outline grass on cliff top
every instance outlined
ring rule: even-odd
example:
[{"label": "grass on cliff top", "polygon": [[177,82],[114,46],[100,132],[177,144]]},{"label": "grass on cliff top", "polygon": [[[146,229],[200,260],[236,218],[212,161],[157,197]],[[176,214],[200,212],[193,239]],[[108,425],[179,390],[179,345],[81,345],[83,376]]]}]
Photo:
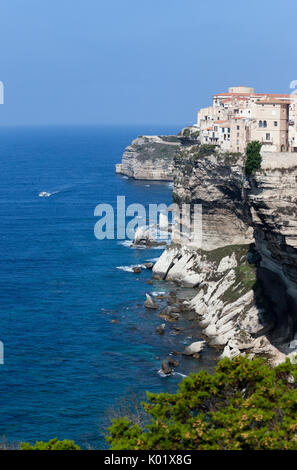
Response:
[{"label": "grass on cliff top", "polygon": [[210,261],[216,262],[217,266],[218,266],[220,262],[223,258],[227,256],[231,256],[234,252],[238,263],[239,262],[241,258],[246,256],[249,251],[250,247],[250,245],[240,245],[236,244],[234,245],[230,245],[218,248],[210,251],[206,251],[202,250],[201,251],[206,258]]},{"label": "grass on cliff top", "polygon": [[138,159],[142,161],[149,160],[153,160],[164,159],[173,160],[173,159],[177,152],[179,147],[172,145],[164,143],[148,142],[141,145],[139,144],[133,144],[134,149],[138,154]]},{"label": "grass on cliff top", "polygon": [[[235,280],[232,286],[223,294],[222,298],[223,302],[233,302],[250,290],[255,289],[257,282],[256,272],[257,268],[256,263],[248,261],[248,254],[254,253],[255,260],[257,258],[254,251],[254,246],[249,244],[250,245],[230,245],[210,251],[201,250],[201,254],[210,262],[214,263],[217,269],[223,257],[230,257],[234,252],[237,262],[237,266],[233,269],[235,273]],[[214,274],[213,281],[216,281],[222,276]],[[193,268],[199,272],[199,265]]]}]

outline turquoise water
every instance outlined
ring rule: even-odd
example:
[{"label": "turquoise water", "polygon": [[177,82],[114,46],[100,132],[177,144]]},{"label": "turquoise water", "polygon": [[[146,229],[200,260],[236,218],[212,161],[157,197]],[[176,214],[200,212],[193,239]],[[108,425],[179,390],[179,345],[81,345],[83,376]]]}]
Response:
[{"label": "turquoise water", "polygon": [[[163,250],[140,250],[132,249],[114,240],[98,241],[94,235],[94,209],[100,202],[115,204],[117,195],[125,195],[128,203],[171,203],[171,189],[169,183],[137,182],[114,174],[114,164],[120,161],[123,150],[137,135],[149,134],[176,133],[179,128],[131,128],[88,127],[82,128],[21,128],[0,130],[0,201],[1,223],[0,248],[1,257],[0,286],[0,338],[5,348],[5,364],[0,366],[0,393],[2,405],[0,412],[0,434],[10,441],[24,441],[47,440],[53,437],[70,438],[84,446],[102,448],[106,446],[103,435],[106,424],[106,412],[120,396],[127,396],[133,391],[137,397],[143,397],[145,390],[174,392],[181,378],[180,374],[163,379],[158,373],[161,361],[173,349],[180,350],[191,341],[189,329],[177,337],[168,331],[164,336],[157,335],[154,328],[162,322],[155,313],[146,311],[143,307],[146,292],[171,290],[172,284],[156,281],[148,285],[151,273],[144,270],[139,276],[116,268],[122,266],[131,266],[158,257]],[[183,374],[213,365],[213,353],[207,349],[200,360],[183,359],[178,371]],[[50,198],[37,197],[40,191],[54,193]]]}]

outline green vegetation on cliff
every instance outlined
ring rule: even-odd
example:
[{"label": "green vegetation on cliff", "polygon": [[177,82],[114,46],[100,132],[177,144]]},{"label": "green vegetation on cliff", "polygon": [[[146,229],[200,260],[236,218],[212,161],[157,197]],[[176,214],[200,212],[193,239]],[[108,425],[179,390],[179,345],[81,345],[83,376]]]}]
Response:
[{"label": "green vegetation on cliff", "polygon": [[150,419],[150,423],[143,427],[133,423],[127,418],[119,418],[113,421],[107,440],[114,450],[126,449],[169,450],[213,450],[217,449],[230,450],[297,449],[297,365],[293,365],[289,361],[274,368],[269,367],[262,359],[251,360],[244,357],[237,357],[232,360],[226,359],[220,360],[213,376],[203,370],[186,378],[182,381],[176,394],[162,393],[158,394],[148,393],[148,401],[143,406]]},{"label": "green vegetation on cliff", "polygon": [[262,160],[260,152],[261,150],[261,143],[258,141],[252,141],[247,144],[246,155],[245,170],[245,174],[248,176],[252,175],[253,173],[261,168],[261,164]]}]

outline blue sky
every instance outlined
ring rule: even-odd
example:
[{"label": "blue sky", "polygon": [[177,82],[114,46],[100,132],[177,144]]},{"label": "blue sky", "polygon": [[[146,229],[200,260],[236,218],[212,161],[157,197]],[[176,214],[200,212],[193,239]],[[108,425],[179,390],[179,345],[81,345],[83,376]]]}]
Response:
[{"label": "blue sky", "polygon": [[296,26],[297,0],[267,0],[243,2],[232,0],[221,1],[175,0],[1,0],[0,15],[0,76],[5,88],[5,104],[0,106],[0,125],[67,124],[185,124],[195,121],[197,108],[207,105],[213,93],[226,90],[229,85],[253,85],[257,91],[288,93],[290,81],[297,79],[295,54],[297,43]]}]

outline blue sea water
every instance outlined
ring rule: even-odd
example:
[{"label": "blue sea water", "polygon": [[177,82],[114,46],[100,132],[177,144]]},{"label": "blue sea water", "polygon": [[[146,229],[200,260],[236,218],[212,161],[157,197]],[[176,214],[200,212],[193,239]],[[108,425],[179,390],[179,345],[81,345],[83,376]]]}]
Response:
[{"label": "blue sea water", "polygon": [[[145,391],[175,391],[181,378],[179,374],[163,379],[158,373],[162,359],[174,349],[180,350],[200,333],[185,327],[183,334],[175,335],[168,327],[164,336],[156,335],[155,328],[163,321],[153,312],[148,312],[143,306],[146,292],[173,290],[170,283],[159,281],[148,284],[152,272],[144,271],[137,275],[116,268],[139,264],[159,256],[163,250],[158,249],[140,250],[132,249],[116,240],[98,241],[94,235],[94,208],[100,203],[116,204],[116,195],[125,195],[128,203],[171,203],[171,188],[168,183],[144,182],[134,181],[115,174],[114,164],[120,162],[123,149],[138,135],[148,134],[177,133],[178,128],[146,128],[141,127],[14,128],[0,129],[0,209],[1,221],[0,244],[0,337],[5,349],[5,364],[0,366],[0,435],[12,442],[70,438],[85,447],[106,448],[104,437],[107,421],[106,412],[122,396],[129,396],[133,391],[137,397],[143,398]],[[213,365],[214,355],[208,348],[199,361],[183,358],[177,370],[183,374]],[[53,193],[51,197],[37,197],[42,190]]]}]

